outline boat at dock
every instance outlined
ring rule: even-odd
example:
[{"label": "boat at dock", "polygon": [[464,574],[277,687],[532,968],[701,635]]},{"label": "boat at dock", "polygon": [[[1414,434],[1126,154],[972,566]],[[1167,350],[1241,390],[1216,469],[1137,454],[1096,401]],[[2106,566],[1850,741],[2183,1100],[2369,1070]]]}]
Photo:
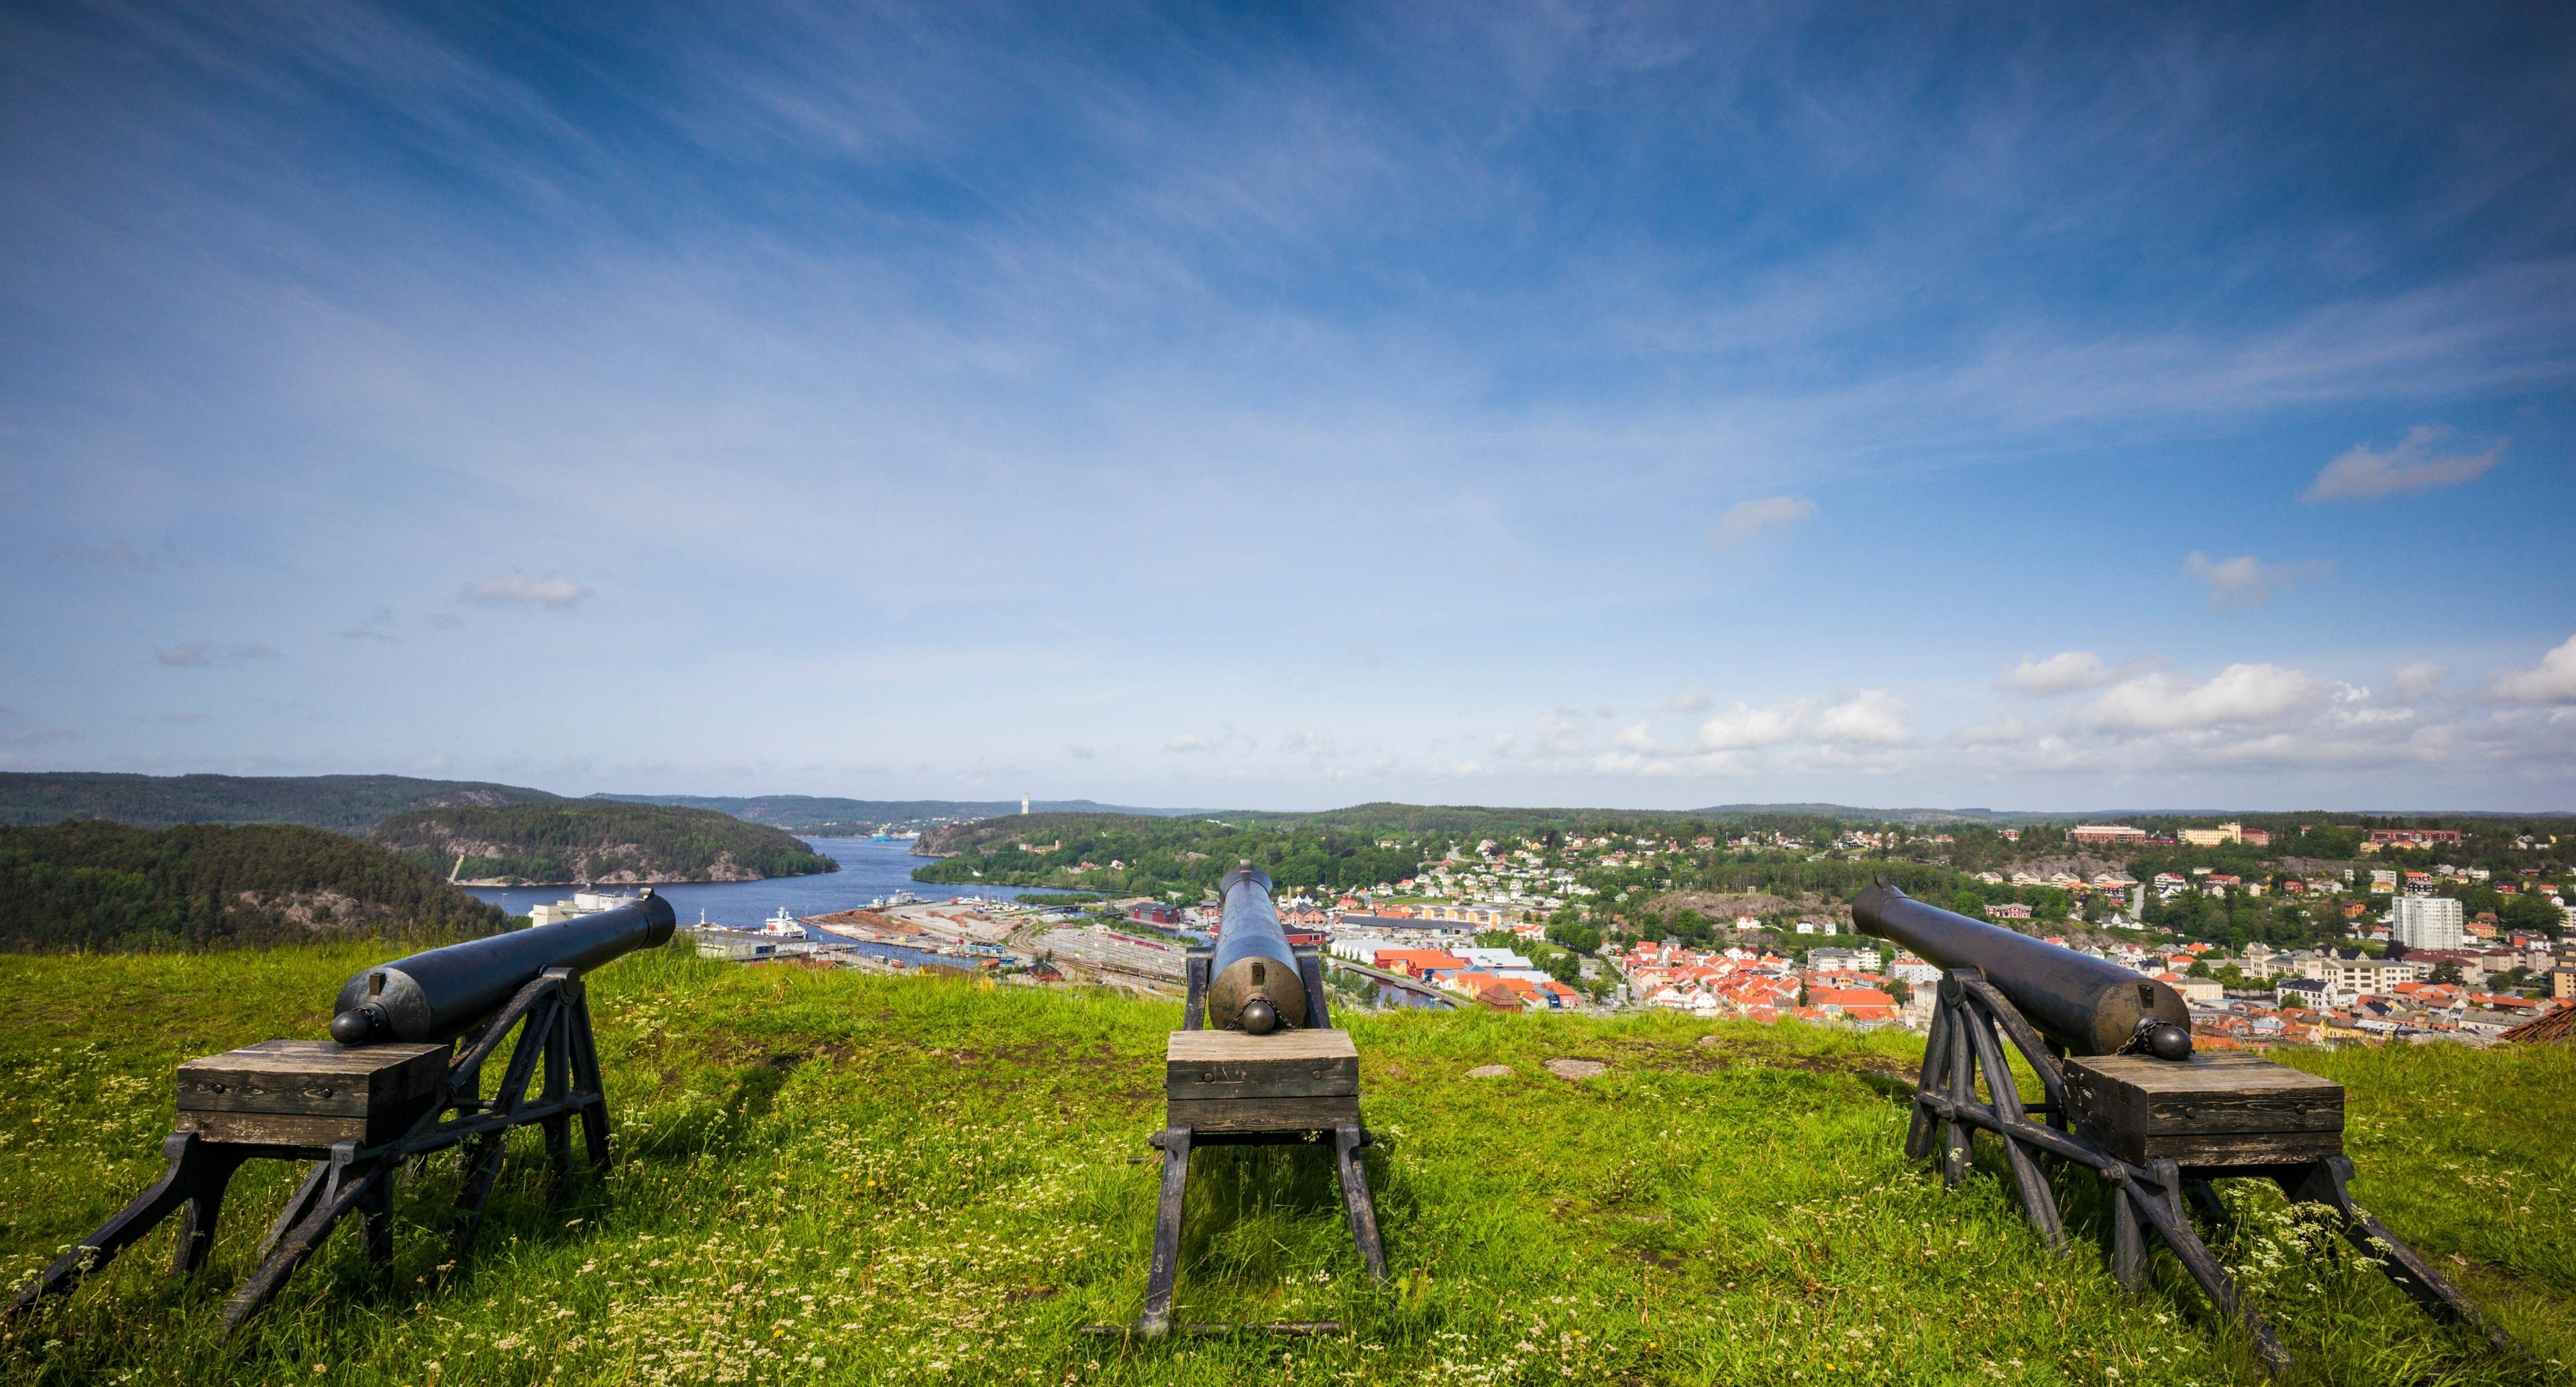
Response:
[{"label": "boat at dock", "polygon": [[810,932],[785,906],[781,906],[773,916],[763,923],[758,932],[767,937],[798,940],[806,939]]}]

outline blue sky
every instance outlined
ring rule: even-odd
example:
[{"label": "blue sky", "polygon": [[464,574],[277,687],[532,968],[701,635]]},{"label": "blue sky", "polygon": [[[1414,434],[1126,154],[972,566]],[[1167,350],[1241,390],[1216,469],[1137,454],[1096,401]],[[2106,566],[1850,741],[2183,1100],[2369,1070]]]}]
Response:
[{"label": "blue sky", "polygon": [[1311,808],[1366,799],[1661,806],[1818,798],[1879,805],[2576,808],[2576,80],[2576,16],[2542,7],[2101,10],[1376,6],[1261,12],[952,4],[914,9],[633,8],[556,13],[260,5],[12,8],[0,25],[0,601],[0,767],[471,775],[563,789],[1073,798]]}]

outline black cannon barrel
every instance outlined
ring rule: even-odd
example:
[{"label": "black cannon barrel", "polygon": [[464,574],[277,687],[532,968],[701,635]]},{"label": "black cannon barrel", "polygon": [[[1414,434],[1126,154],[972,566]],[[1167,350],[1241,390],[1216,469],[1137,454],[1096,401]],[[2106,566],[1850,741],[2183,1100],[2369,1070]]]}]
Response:
[{"label": "black cannon barrel", "polygon": [[675,931],[673,906],[648,890],[635,903],[550,925],[535,926],[420,953],[361,971],[339,991],[329,1032],[344,1045],[445,1040],[461,1033],[506,1003],[517,991],[551,967],[586,972],[634,950],[661,946]]},{"label": "black cannon barrel", "polygon": [[[2078,1055],[2109,1055],[2136,1045],[2161,1058],[2180,1059],[2190,1055],[2189,1014],[2183,999],[2168,985],[2104,960],[1914,900],[1884,880],[1865,890],[1852,904],[1858,928],[1902,945],[1944,969],[1976,967],[2040,1031]],[[2142,1022],[2163,1023],[2142,1033]]]},{"label": "black cannon barrel", "polygon": [[1225,876],[1220,885],[1223,904],[1206,1003],[1208,1025],[1264,1035],[1280,1027],[1304,1027],[1309,1016],[1302,974],[1271,899],[1271,879],[1246,861]]}]

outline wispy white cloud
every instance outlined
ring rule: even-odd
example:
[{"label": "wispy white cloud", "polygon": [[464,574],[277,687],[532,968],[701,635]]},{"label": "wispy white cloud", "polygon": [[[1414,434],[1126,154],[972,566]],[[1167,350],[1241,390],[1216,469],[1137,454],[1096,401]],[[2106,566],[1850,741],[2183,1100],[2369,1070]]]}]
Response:
[{"label": "wispy white cloud", "polygon": [[2442,453],[2437,450],[2454,432],[2446,426],[2415,426],[2397,445],[2382,451],[2361,443],[2325,465],[2304,496],[2310,501],[2361,500],[2435,490],[2464,484],[2485,474],[2500,458],[2505,444],[2492,441],[2480,451]]},{"label": "wispy white cloud", "polygon": [[1330,733],[1301,725],[1291,727],[1281,736],[1280,749],[1283,753],[1319,756],[1331,756],[1335,749],[1335,739]]},{"label": "wispy white cloud", "polygon": [[282,651],[263,643],[220,645],[211,641],[200,640],[154,650],[154,659],[163,666],[174,668],[203,668],[217,666],[237,666],[281,658]]},{"label": "wispy white cloud", "polygon": [[1711,544],[1721,550],[1741,547],[1767,534],[1793,532],[1814,519],[1818,512],[1814,501],[1803,497],[1783,495],[1737,503],[1726,511],[1710,537]]},{"label": "wispy white cloud", "polygon": [[2215,560],[2196,550],[2184,559],[2182,576],[2207,588],[2211,605],[2218,608],[2258,606],[2275,596],[2332,573],[2332,561],[2310,561],[2295,563],[2266,563],[2247,555]]},{"label": "wispy white cloud", "polygon": [[517,574],[500,575],[483,579],[468,585],[460,594],[460,601],[494,607],[539,607],[559,610],[571,608],[594,596],[592,590],[560,572],[552,572],[539,579]]},{"label": "wispy white cloud", "polygon": [[1164,745],[1167,752],[1186,754],[1201,754],[1214,752],[1222,744],[1216,739],[1194,733],[1183,733],[1172,736]]},{"label": "wispy white cloud", "polygon": [[365,619],[337,630],[334,634],[343,639],[389,643],[398,643],[400,639],[394,629],[397,624],[396,615],[390,607],[378,606]]}]

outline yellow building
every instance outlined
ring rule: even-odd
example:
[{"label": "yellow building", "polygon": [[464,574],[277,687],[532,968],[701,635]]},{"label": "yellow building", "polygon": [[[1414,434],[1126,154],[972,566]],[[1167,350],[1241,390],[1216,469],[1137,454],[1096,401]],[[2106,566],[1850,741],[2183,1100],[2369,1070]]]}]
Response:
[{"label": "yellow building", "polygon": [[2212,828],[2187,828],[2180,831],[2178,837],[2183,844],[2194,846],[2211,847],[2243,841],[2242,823],[2228,823]]}]

